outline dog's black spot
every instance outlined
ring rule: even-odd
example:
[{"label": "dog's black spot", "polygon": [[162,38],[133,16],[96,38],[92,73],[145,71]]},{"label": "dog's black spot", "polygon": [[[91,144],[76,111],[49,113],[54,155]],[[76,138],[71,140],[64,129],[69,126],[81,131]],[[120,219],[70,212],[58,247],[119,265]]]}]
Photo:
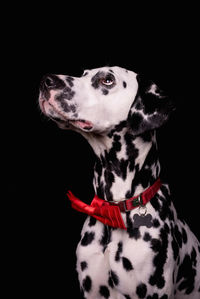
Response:
[{"label": "dog's black spot", "polygon": [[139,298],[145,298],[147,292],[147,288],[145,284],[143,283],[142,283],[138,285],[136,289],[136,294],[137,294]]},{"label": "dog's black spot", "polygon": [[156,218],[155,217],[152,221],[153,225],[154,228],[158,228],[160,225],[160,223],[158,219]]},{"label": "dog's black spot", "polygon": [[97,183],[96,189],[98,197],[100,198],[104,198],[104,192],[105,188],[103,182],[100,182],[100,176],[98,179],[99,183]]},{"label": "dog's black spot", "polygon": [[126,298],[124,299],[130,299],[132,298],[128,295],[126,294],[122,295]]},{"label": "dog's black spot", "polygon": [[[131,128],[135,131],[138,131],[138,133],[141,129],[141,124],[143,124],[143,128],[148,126],[145,126],[145,122],[142,115],[140,114],[142,113],[134,112],[129,120],[129,124]],[[144,130],[145,132],[145,129]]]},{"label": "dog's black spot", "polygon": [[142,138],[143,141],[146,142],[152,142],[153,132],[152,131],[149,131],[145,132],[139,137]]},{"label": "dog's black spot", "polygon": [[143,239],[143,240],[147,242],[151,240],[152,239],[151,235],[147,232],[145,232]]},{"label": "dog's black spot", "polygon": [[68,103],[63,101],[62,103],[61,101],[61,106],[64,112],[75,112],[76,110],[75,106],[73,105],[68,104]]},{"label": "dog's black spot", "polygon": [[114,288],[114,284],[110,274],[110,272],[109,272],[108,285],[112,288]]},{"label": "dog's black spot", "polygon": [[139,228],[135,227],[136,228],[132,227],[129,227],[127,230],[128,233],[130,238],[135,238],[136,240],[140,238],[141,236]]},{"label": "dog's black spot", "polygon": [[127,84],[124,80],[123,82],[123,87],[126,88],[127,86]]},{"label": "dog's black spot", "polygon": [[89,219],[89,224],[88,224],[90,227],[95,225],[97,221],[97,219],[91,216]]},{"label": "dog's black spot", "polygon": [[84,246],[86,246],[92,243],[93,239],[94,241],[95,233],[93,232],[85,232],[85,233],[81,241],[81,245]]},{"label": "dog's black spot", "polygon": [[86,72],[82,75],[85,76],[89,75],[88,74],[88,72]]},{"label": "dog's black spot", "polygon": [[63,111],[68,113],[69,112],[75,113],[76,111],[76,106],[74,104],[70,104],[64,101],[62,101],[60,102],[60,106],[61,106]]},{"label": "dog's black spot", "polygon": [[161,250],[162,246],[162,244],[160,240],[155,238],[154,237],[151,241],[151,249],[155,252],[159,252]]},{"label": "dog's black spot", "polygon": [[[152,198],[151,203],[155,210],[158,211],[160,218],[164,221],[168,218],[173,221],[174,221],[174,216],[172,210],[170,208],[171,201],[169,196],[166,193],[166,196],[164,197],[159,198],[159,196],[154,196],[156,197]],[[163,190],[165,190],[164,186],[162,185],[161,189],[163,193]]]},{"label": "dog's black spot", "polygon": [[76,112],[74,113],[73,113],[72,117],[77,119],[78,117],[78,113]]},{"label": "dog's black spot", "polygon": [[115,261],[117,261],[117,263],[120,259],[120,256],[122,252],[123,248],[123,244],[120,240],[120,242],[118,242],[118,247],[115,257]]},{"label": "dog's black spot", "polygon": [[[111,156],[113,153],[114,156],[114,152],[119,152],[121,149],[121,145],[122,147],[120,140],[121,138],[122,137],[116,134],[113,139],[112,147],[110,151]],[[112,154],[111,153],[112,151]]]},{"label": "dog's black spot", "polygon": [[124,138],[126,145],[126,153],[129,158],[129,170],[132,171],[134,170],[135,164],[135,160],[138,156],[139,152],[137,148],[135,146],[133,142],[135,139],[132,134],[131,135],[128,131],[126,134],[125,132]]},{"label": "dog's black spot", "polygon": [[75,85],[73,84],[74,78],[72,77],[68,76],[67,75],[66,80],[70,87],[73,87]]},{"label": "dog's black spot", "polygon": [[122,257],[122,262],[123,266],[126,271],[130,271],[134,269],[133,268],[132,264],[128,258],[124,257]]},{"label": "dog's black spot", "polygon": [[91,292],[90,291],[92,287],[92,281],[90,277],[91,276],[86,276],[84,280],[83,281],[82,285],[83,289],[87,292]]},{"label": "dog's black spot", "polygon": [[179,283],[178,288],[180,291],[184,290],[185,292],[185,294],[190,294],[194,289],[194,285],[195,281],[196,271],[195,267],[197,262],[196,255],[197,257],[196,251],[193,247],[191,254],[192,255],[186,254],[185,256],[182,263],[180,264],[177,277],[177,281],[175,282]]},{"label": "dog's black spot", "polygon": [[56,100],[60,102],[68,100],[68,101],[70,100],[74,97],[75,93],[75,91],[74,91],[69,87],[65,87],[63,91],[64,92],[62,92],[58,95],[55,97],[55,101]]},{"label": "dog's black spot", "polygon": [[195,249],[193,246],[191,254],[191,260],[193,265],[196,266],[197,264],[197,254]]},{"label": "dog's black spot", "polygon": [[118,154],[116,153],[121,151],[121,145],[120,138],[122,138],[118,135],[116,133],[113,137],[112,147],[111,147],[109,151],[105,151],[105,155],[104,158],[101,154],[101,163],[98,162],[98,164],[103,166],[103,168],[105,163],[105,168],[106,170],[104,174],[104,175],[106,186],[111,186],[110,183],[109,177],[106,176],[111,174],[109,173],[115,174],[120,177],[124,180],[126,179],[127,174],[128,160],[123,159],[118,159],[117,155]]},{"label": "dog's black spot", "polygon": [[179,251],[182,246],[182,244],[187,242],[187,234],[184,228],[180,231],[177,225],[173,226],[171,223],[171,233],[173,238],[172,242],[172,246],[174,258],[176,260],[179,256]]},{"label": "dog's black spot", "polygon": [[115,178],[112,172],[108,170],[105,170],[105,174],[104,172],[105,178],[105,183],[106,181],[105,190],[105,194],[108,201],[112,201],[113,199],[113,195],[111,191],[111,187],[113,183],[115,180]]},{"label": "dog's black spot", "polygon": [[86,261],[84,261],[80,263],[81,269],[83,272],[86,268],[87,270],[88,265]]},{"label": "dog's black spot", "polygon": [[95,166],[95,172],[98,174],[99,178],[102,174],[102,169],[103,169],[101,161],[97,156]]},{"label": "dog's black spot", "polygon": [[130,212],[127,212],[126,214],[127,228],[127,232],[129,236],[129,238],[139,239],[141,236],[139,228],[135,227],[133,227],[133,222],[130,216]]},{"label": "dog's black spot", "polygon": [[[71,112],[75,113],[76,111],[76,105],[72,105],[74,104],[70,105]],[[86,128],[85,127],[85,129],[86,129]]]},{"label": "dog's black spot", "polygon": [[117,152],[121,152],[121,143],[120,141],[121,137],[117,134],[113,135],[113,140],[112,145],[109,151],[105,151],[104,156],[101,155],[101,163],[103,167],[105,167],[104,177],[105,181],[105,193],[107,194],[107,198],[108,200],[112,200],[112,195],[110,191],[113,181],[114,183],[115,178],[114,173],[118,176],[123,178],[124,181],[126,179],[128,162],[122,158],[123,159],[118,159],[117,156]]},{"label": "dog's black spot", "polygon": [[107,226],[104,226],[103,230],[103,234],[99,242],[101,246],[102,244],[103,248],[103,251],[105,251],[107,245],[110,241],[111,235],[111,228]]},{"label": "dog's black spot", "polygon": [[127,176],[128,161],[122,158],[120,161],[119,166],[119,176],[122,177],[123,180],[125,180]]},{"label": "dog's black spot", "polygon": [[[162,193],[165,198],[169,198],[170,195],[169,190],[166,185],[162,185]],[[171,200],[170,201],[171,203]]]},{"label": "dog's black spot", "polygon": [[119,283],[119,279],[117,275],[114,271],[111,270],[110,273],[111,278],[115,286],[116,284],[116,287]]},{"label": "dog's black spot", "polygon": [[[169,203],[166,199],[165,201],[162,201],[162,205],[160,210],[159,215],[161,219],[161,220],[165,221],[167,217],[168,218],[170,219],[172,217],[170,207],[169,208]],[[180,238],[182,237],[180,236],[178,236],[179,232],[177,231],[176,231],[177,233],[177,237]]]},{"label": "dog's black spot", "polygon": [[76,111],[76,106],[75,104],[71,104],[67,101],[70,101],[73,97],[75,93],[75,92],[70,89],[71,88],[67,87],[65,88],[65,92],[63,92],[55,96],[55,100],[59,103],[61,107],[64,112],[71,112],[75,113]]},{"label": "dog's black spot", "polygon": [[166,262],[167,258],[168,240],[169,228],[167,224],[165,223],[164,227],[160,229],[160,238],[158,239],[154,239],[154,237],[151,241],[151,247],[153,251],[157,253],[154,258],[153,262],[155,269],[154,273],[150,276],[149,282],[152,286],[156,285],[160,289],[164,287],[165,283],[165,280],[163,274],[164,270],[164,266]]},{"label": "dog's black spot", "polygon": [[[158,163],[156,151],[156,147],[155,147],[154,143],[153,143],[147,155],[145,162],[145,167],[140,168],[139,166],[140,165],[135,163],[134,155],[136,156],[138,151],[137,147],[135,150],[135,153],[133,153],[132,160],[131,165],[130,163],[129,169],[133,171],[134,169],[134,177],[132,181],[131,188],[131,189],[127,191],[126,196],[126,198],[129,198],[133,196],[136,188],[140,183],[144,189],[148,188],[149,184],[153,185],[152,184],[156,181],[155,180],[152,170],[159,165]],[[151,200],[152,203],[156,196]],[[134,138],[133,136],[130,140]],[[131,148],[131,143],[130,146]]]},{"label": "dog's black spot", "polygon": [[105,75],[105,73],[101,71],[97,72],[91,79],[92,85],[95,89],[98,89],[101,85],[101,80]]},{"label": "dog's black spot", "polygon": [[113,136],[115,132],[121,132],[127,125],[127,121],[122,121],[113,128],[115,129],[113,129],[109,132],[108,137],[112,138],[112,136]]},{"label": "dog's black spot", "polygon": [[107,95],[109,92],[107,89],[103,88],[102,91],[103,95]]},{"label": "dog's black spot", "polygon": [[186,244],[188,239],[187,236],[186,230],[183,228],[182,229],[182,239],[184,244]]},{"label": "dog's black spot", "polygon": [[107,286],[103,285],[101,287],[100,285],[99,291],[100,295],[104,297],[105,298],[109,298],[110,294],[110,292]]},{"label": "dog's black spot", "polygon": [[103,173],[102,174],[103,167],[105,167],[104,157],[101,155],[100,157],[96,157],[96,161],[94,169],[95,173],[95,174],[94,178],[96,186],[96,191],[99,198],[104,198],[104,190],[105,192],[104,184],[101,180]]},{"label": "dog's black spot", "polygon": [[151,203],[153,207],[156,211],[160,211],[161,207],[158,197],[159,196],[156,196],[151,199]]}]

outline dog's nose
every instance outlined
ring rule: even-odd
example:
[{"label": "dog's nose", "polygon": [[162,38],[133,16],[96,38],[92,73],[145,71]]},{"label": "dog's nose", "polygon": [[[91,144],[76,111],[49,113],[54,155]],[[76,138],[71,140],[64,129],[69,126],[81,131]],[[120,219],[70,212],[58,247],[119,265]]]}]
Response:
[{"label": "dog's nose", "polygon": [[48,75],[44,80],[44,84],[46,88],[54,88],[56,85],[55,78],[52,76]]},{"label": "dog's nose", "polygon": [[52,89],[56,87],[56,76],[54,75],[49,74],[44,76],[43,77],[41,81],[41,88],[44,89]]},{"label": "dog's nose", "polygon": [[57,89],[61,89],[65,87],[65,85],[63,81],[56,75],[52,74],[48,74],[44,76],[41,81],[41,89],[44,90]]}]

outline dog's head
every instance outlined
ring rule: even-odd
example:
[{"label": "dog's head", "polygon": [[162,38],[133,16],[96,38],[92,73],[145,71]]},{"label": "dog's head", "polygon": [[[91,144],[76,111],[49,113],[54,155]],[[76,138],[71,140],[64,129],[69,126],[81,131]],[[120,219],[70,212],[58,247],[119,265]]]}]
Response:
[{"label": "dog's head", "polygon": [[122,123],[126,123],[131,129],[135,135],[141,134],[145,131],[154,129],[161,126],[167,120],[172,107],[171,103],[168,98],[158,87],[155,83],[142,77],[131,71],[118,67],[104,67],[91,70],[86,70],[82,77],[74,77],[63,75],[46,75],[41,81],[39,101],[42,112],[56,122],[61,128],[68,129],[73,129],[80,132],[92,132],[98,134],[107,134]]}]

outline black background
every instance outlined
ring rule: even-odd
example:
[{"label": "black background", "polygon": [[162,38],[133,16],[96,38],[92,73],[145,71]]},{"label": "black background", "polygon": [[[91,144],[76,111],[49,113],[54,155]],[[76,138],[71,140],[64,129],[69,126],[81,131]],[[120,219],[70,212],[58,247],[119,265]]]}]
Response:
[{"label": "black background", "polygon": [[74,7],[58,3],[43,5],[20,5],[5,10],[4,33],[2,64],[6,62],[6,68],[3,74],[6,82],[2,89],[5,94],[1,101],[7,105],[1,114],[5,117],[2,128],[2,135],[5,131],[5,152],[2,156],[3,160],[6,194],[6,209],[4,225],[6,238],[5,276],[9,281],[7,293],[13,292],[25,298],[41,295],[46,297],[51,295],[57,298],[68,298],[69,294],[73,294],[74,298],[80,298],[77,276],[75,270],[75,252],[85,216],[72,210],[66,198],[66,191],[70,189],[85,202],[89,202],[93,196],[92,179],[92,170],[95,156],[86,141],[80,136],[74,133],[58,129],[55,124],[45,118],[38,109],[38,88],[41,77],[47,73],[68,74],[74,76],[80,76],[85,68],[92,68],[107,65],[118,65],[146,75],[168,91],[174,100],[177,108],[168,123],[158,131],[158,139],[162,169],[162,176],[169,182],[176,207],[200,239],[199,223],[199,110],[199,65],[198,26],[194,7],[172,6],[138,7],[133,3],[131,7],[121,3],[109,5],[102,3]]}]

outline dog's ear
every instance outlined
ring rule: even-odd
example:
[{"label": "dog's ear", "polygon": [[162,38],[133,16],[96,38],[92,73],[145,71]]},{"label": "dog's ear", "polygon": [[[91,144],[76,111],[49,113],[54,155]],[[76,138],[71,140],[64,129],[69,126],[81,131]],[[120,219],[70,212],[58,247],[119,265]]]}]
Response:
[{"label": "dog's ear", "polygon": [[138,86],[138,90],[135,98],[128,115],[128,123],[133,131],[134,135],[139,135],[146,131],[155,129],[161,126],[167,121],[170,114],[175,108],[173,103],[165,93],[154,83],[152,81],[145,78],[141,75],[137,75]]}]

